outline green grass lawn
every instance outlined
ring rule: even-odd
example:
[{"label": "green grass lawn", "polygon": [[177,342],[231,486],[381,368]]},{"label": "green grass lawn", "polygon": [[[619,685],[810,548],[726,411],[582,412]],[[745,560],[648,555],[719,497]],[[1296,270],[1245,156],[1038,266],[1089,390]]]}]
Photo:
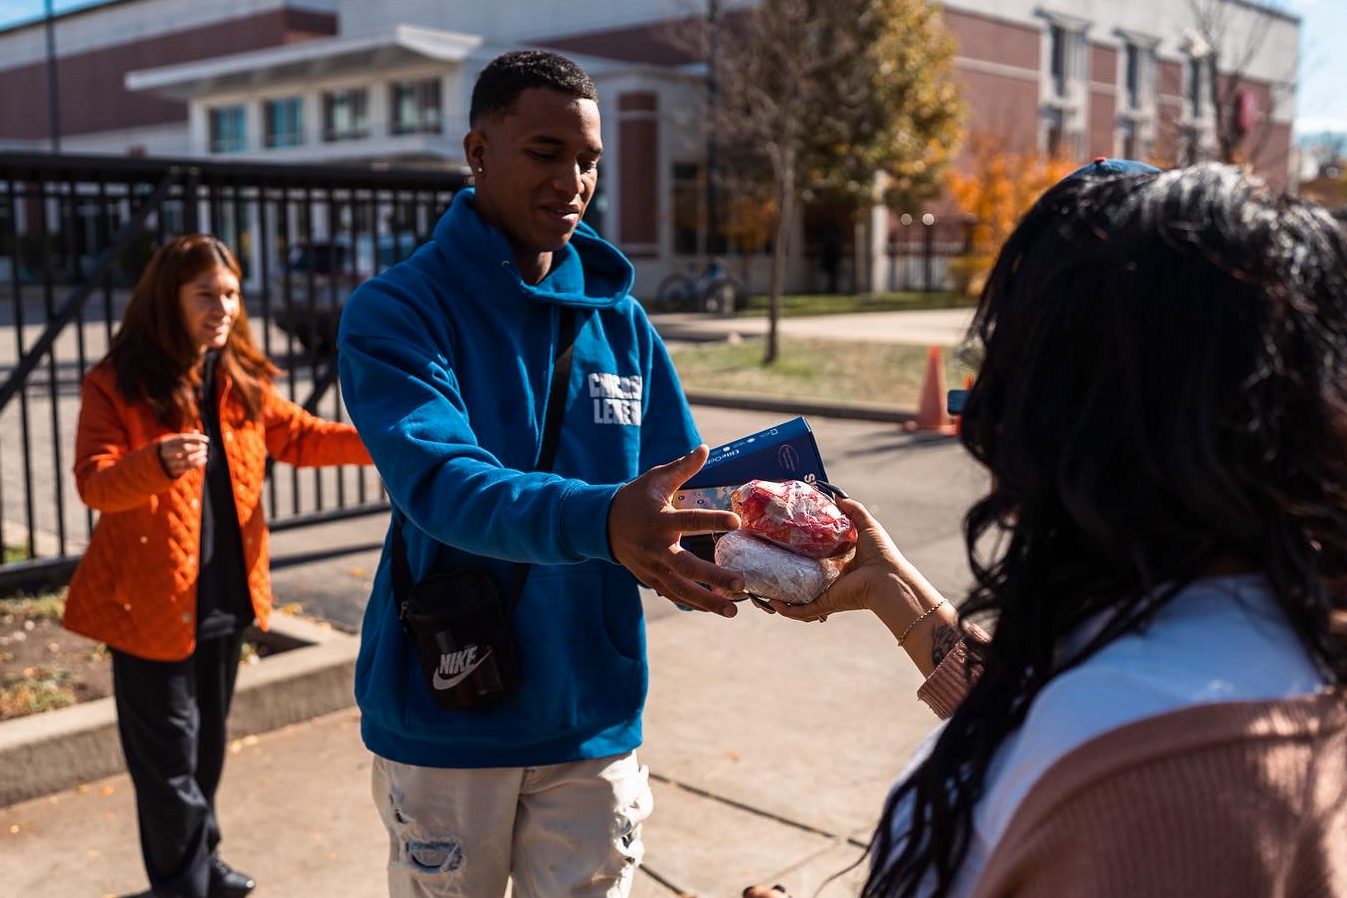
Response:
[{"label": "green grass lawn", "polygon": [[[782,297],[781,314],[785,317],[863,312],[900,311],[970,307],[976,305],[976,300],[951,292],[899,292],[855,295],[839,294],[815,294],[787,295]],[[737,313],[737,317],[761,317],[767,315],[769,296],[759,295],[750,298],[748,308]]]},{"label": "green grass lawn", "polygon": [[[802,339],[782,337],[778,361],[773,366],[762,366],[763,343],[756,339],[734,344],[728,342],[687,346],[676,350],[672,356],[685,390],[707,389],[750,393],[763,396],[820,400],[830,399],[891,405],[895,410],[915,410],[927,364],[927,348],[922,346]],[[954,359],[953,347],[943,347],[942,357],[947,388],[959,387],[970,370]]]}]

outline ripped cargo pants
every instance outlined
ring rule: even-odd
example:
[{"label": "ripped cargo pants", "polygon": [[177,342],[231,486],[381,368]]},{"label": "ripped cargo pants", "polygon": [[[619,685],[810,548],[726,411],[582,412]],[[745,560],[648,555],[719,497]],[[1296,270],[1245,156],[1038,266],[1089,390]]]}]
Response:
[{"label": "ripped cargo pants", "polygon": [[390,837],[388,873],[390,898],[499,898],[511,879],[514,898],[627,898],[643,852],[641,825],[654,807],[647,773],[633,754],[528,768],[449,769],[419,767],[374,757],[372,793]]}]

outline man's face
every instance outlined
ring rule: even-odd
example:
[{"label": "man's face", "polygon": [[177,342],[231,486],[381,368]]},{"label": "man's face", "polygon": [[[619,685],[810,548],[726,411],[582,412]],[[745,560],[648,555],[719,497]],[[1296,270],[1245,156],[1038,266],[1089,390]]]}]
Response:
[{"label": "man's face", "polygon": [[593,195],[602,148],[599,110],[594,100],[578,99],[547,88],[530,88],[520,94],[512,110],[484,118],[465,139],[465,150],[476,182],[478,213],[504,231],[519,251],[543,254],[562,248],[571,237]]}]

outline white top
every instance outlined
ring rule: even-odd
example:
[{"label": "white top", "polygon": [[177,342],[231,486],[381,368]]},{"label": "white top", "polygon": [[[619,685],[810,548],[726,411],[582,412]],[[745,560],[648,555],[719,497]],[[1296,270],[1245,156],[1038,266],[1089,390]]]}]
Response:
[{"label": "white top", "polygon": [[[1096,736],[1138,720],[1197,705],[1234,701],[1277,700],[1312,694],[1325,684],[1275,603],[1261,573],[1201,579],[1172,598],[1143,631],[1122,636],[1073,669],[1055,678],[1035,697],[1023,725],[1001,744],[988,770],[983,795],[973,812],[973,836],[951,895],[960,898],[969,895],[1019,805],[1039,778],[1059,759]],[[909,770],[929,753],[943,725],[924,740]],[[1082,644],[1100,623],[1095,623],[1072,638],[1072,646]]]}]

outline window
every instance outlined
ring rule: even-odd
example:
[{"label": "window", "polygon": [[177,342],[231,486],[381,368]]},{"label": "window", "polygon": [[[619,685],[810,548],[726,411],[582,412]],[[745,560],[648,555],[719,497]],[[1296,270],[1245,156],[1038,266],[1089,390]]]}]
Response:
[{"label": "window", "polygon": [[1125,50],[1125,90],[1128,109],[1141,109],[1143,88],[1142,83],[1142,48],[1134,44],[1127,44]]},{"label": "window", "polygon": [[1052,24],[1049,28],[1051,74],[1055,95],[1059,97],[1066,97],[1068,90],[1068,82],[1070,78],[1070,42],[1071,34],[1062,25]]},{"label": "window", "polygon": [[1135,122],[1130,120],[1125,120],[1121,127],[1121,159],[1139,159],[1139,143],[1137,135],[1137,126]]},{"label": "window", "polygon": [[417,81],[395,82],[391,87],[392,133],[396,135],[419,133],[440,133],[442,128],[440,81],[436,77]]},{"label": "window", "polygon": [[209,141],[210,152],[215,153],[239,152],[246,148],[245,118],[245,108],[241,105],[209,109],[208,119]]},{"label": "window", "polygon": [[699,251],[699,241],[701,229],[702,204],[704,192],[700,166],[695,163],[674,163],[672,170],[673,250],[676,255],[696,255]]},{"label": "window", "polygon": [[1200,133],[1196,127],[1185,126],[1180,129],[1180,160],[1182,165],[1191,165],[1202,161],[1204,157]]},{"label": "window", "polygon": [[1066,133],[1064,116],[1061,110],[1051,109],[1046,112],[1046,150],[1048,155],[1055,158],[1074,155],[1072,150],[1070,136]]},{"label": "window", "polygon": [[323,129],[325,142],[332,142],[363,139],[369,137],[368,106],[368,91],[363,88],[327,92],[323,96]]},{"label": "window", "polygon": [[1120,105],[1123,110],[1143,113],[1148,118],[1154,115],[1157,99],[1158,64],[1156,54],[1160,39],[1152,35],[1117,28],[1116,33],[1120,39],[1122,52],[1122,66],[1120,86]]},{"label": "window", "polygon": [[1204,116],[1205,108],[1204,98],[1205,90],[1205,57],[1191,57],[1188,61],[1188,100],[1190,117],[1194,119],[1200,119]]},{"label": "window", "polygon": [[263,105],[264,123],[264,145],[269,148],[289,147],[298,146],[304,142],[302,106],[302,100],[296,96],[282,99],[265,101]]},{"label": "window", "polygon": [[1072,126],[1074,116],[1069,112],[1059,109],[1048,109],[1044,115],[1044,133],[1043,146],[1050,157],[1065,159],[1075,159],[1081,153],[1081,135],[1078,129]]}]

